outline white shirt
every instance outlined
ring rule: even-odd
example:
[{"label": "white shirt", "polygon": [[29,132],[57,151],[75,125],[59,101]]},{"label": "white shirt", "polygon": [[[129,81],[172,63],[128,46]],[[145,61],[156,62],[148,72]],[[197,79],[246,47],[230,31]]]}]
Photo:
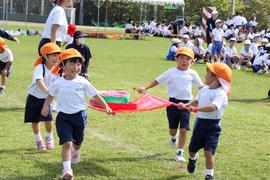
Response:
[{"label": "white shirt", "polygon": [[256,20],[251,20],[249,23],[254,27],[256,27],[258,24]]},{"label": "white shirt", "polygon": [[185,26],[183,26],[180,30],[180,35],[184,35],[188,33],[188,28]]},{"label": "white shirt", "polygon": [[28,91],[29,93],[37,98],[41,99],[45,99],[47,96],[47,94],[39,88],[37,84],[36,83],[37,80],[43,80],[44,83],[48,88],[57,77],[51,73],[52,72],[48,70],[44,64],[45,73],[43,78],[43,65],[41,64],[39,64],[35,69],[33,73],[32,82],[30,86],[28,87]]},{"label": "white shirt", "polygon": [[214,30],[213,28],[212,34],[214,37],[214,41],[222,41],[223,40],[224,32],[221,28],[215,28]]},{"label": "white shirt", "polygon": [[191,100],[193,99],[192,92],[192,83],[195,87],[199,88],[203,86],[204,86],[197,72],[191,69],[184,71],[180,70],[176,67],[169,69],[158,77],[155,80],[160,84],[168,85],[168,92],[167,92],[169,97],[178,99],[179,100]]},{"label": "white shirt", "polygon": [[46,22],[43,33],[42,38],[46,38],[51,39],[51,29],[53,24],[57,24],[60,25],[60,26],[56,32],[56,41],[58,41],[63,42],[65,39],[66,33],[67,35],[68,25],[65,10],[60,6],[55,6],[51,11],[46,21]]},{"label": "white shirt", "polygon": [[234,26],[244,25],[243,24],[243,19],[239,14],[237,17],[236,15],[233,19],[233,22]]},{"label": "white shirt", "polygon": [[254,56],[255,55],[258,53],[258,43],[257,45],[254,41],[251,45],[250,49],[252,50]]},{"label": "white shirt", "polygon": [[186,42],[187,43],[183,42],[179,45],[181,46],[179,47],[187,47],[192,49],[194,45],[193,44],[190,40]]},{"label": "white shirt", "polygon": [[201,36],[202,32],[200,28],[201,27],[196,27],[194,34],[194,36]]},{"label": "white shirt", "polygon": [[232,48],[229,46],[227,46],[224,51],[225,57],[229,57],[238,56],[238,53],[235,47],[232,47]]},{"label": "white shirt", "polygon": [[254,58],[253,66],[256,65],[262,65],[263,63],[268,64],[269,55],[270,54],[266,53],[265,54],[260,56],[256,56],[255,60]]},{"label": "white shirt", "polygon": [[3,53],[0,53],[0,61],[5,63],[8,62],[12,62],[13,60],[13,56],[12,52],[9,48],[5,48]]},{"label": "white shirt", "polygon": [[63,77],[59,78],[53,82],[53,83],[49,88],[49,93],[51,96],[55,96],[57,100],[57,110],[64,113],[69,114],[73,114],[86,109],[87,108],[87,104],[85,101],[85,96],[93,97],[93,96],[97,95],[97,91],[90,82],[83,77],[82,76],[78,76],[72,80],[67,80]]},{"label": "white shirt", "polygon": [[172,47],[171,45],[171,49],[170,47],[169,51],[174,52],[176,52],[178,50],[178,46],[177,48],[174,44]]},{"label": "white shirt", "polygon": [[132,29],[133,27],[133,25],[129,23],[128,22],[125,26],[125,29]]},{"label": "white shirt", "polygon": [[224,34],[225,37],[227,37],[231,35],[234,35],[234,33],[233,29],[227,29]]},{"label": "white shirt", "polygon": [[67,46],[69,44],[72,44],[74,39],[73,37],[68,34],[67,34],[65,38],[65,42],[67,42]]},{"label": "white shirt", "polygon": [[247,52],[245,48],[243,48],[240,50],[240,54],[243,56],[253,57],[253,51],[249,48]]},{"label": "white shirt", "polygon": [[211,104],[214,104],[217,108],[217,110],[210,112],[202,112],[198,111],[197,113],[197,117],[199,118],[208,119],[221,119],[224,111],[227,106],[228,102],[228,98],[226,92],[226,91],[221,88],[213,89],[209,89],[208,85],[207,87],[203,87],[199,93],[196,99],[198,100],[198,107],[202,107],[207,106]]},{"label": "white shirt", "polygon": [[204,54],[205,53],[205,49],[201,46],[197,46],[193,45],[192,49],[195,54]]}]

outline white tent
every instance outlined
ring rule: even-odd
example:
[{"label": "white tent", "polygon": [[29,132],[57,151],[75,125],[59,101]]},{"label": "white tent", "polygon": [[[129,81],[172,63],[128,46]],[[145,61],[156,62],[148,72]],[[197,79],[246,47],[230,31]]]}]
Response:
[{"label": "white tent", "polygon": [[[185,4],[184,0],[91,0],[94,2],[98,9],[98,28],[99,26],[100,19],[99,21],[100,14],[100,10],[99,12],[101,6],[102,6],[105,1],[116,2],[131,2],[145,4],[152,4],[159,5],[172,4],[179,5],[183,7],[182,10],[183,8],[183,15],[184,13],[184,8]],[[142,14],[143,7],[142,5],[141,8],[141,12]],[[106,18],[107,16],[107,11],[106,13]]]}]

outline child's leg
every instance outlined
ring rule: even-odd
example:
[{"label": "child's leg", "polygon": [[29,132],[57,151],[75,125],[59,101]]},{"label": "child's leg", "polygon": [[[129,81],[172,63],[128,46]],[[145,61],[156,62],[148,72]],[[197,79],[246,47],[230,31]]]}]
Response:
[{"label": "child's leg", "polygon": [[206,161],[206,177],[207,175],[211,176],[214,176],[214,155],[211,153],[213,152],[207,151],[205,149],[204,154]]},{"label": "child's leg", "polygon": [[35,137],[35,139],[38,150],[42,151],[46,149],[44,144],[42,138],[40,131],[40,123],[38,122],[36,123],[32,123],[32,127]]},{"label": "child's leg", "polygon": [[183,128],[180,128],[179,131],[179,136],[178,147],[179,149],[183,149],[186,143],[186,141],[187,129]]},{"label": "child's leg", "polygon": [[71,151],[73,144],[71,141],[69,141],[65,142],[62,146],[62,159],[63,167],[64,171],[63,169],[63,174],[62,179],[72,179],[73,175],[73,172],[71,168]]},{"label": "child's leg", "polygon": [[6,81],[7,81],[6,70],[2,70],[4,71],[1,71],[1,83],[2,87],[5,87]]},{"label": "child's leg", "polygon": [[45,121],[46,137],[46,149],[50,150],[54,149],[54,145],[53,130],[53,122],[51,121]]}]

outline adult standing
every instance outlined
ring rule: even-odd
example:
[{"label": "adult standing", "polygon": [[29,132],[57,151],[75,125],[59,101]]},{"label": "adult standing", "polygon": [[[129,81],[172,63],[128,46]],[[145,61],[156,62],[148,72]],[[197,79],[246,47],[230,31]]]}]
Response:
[{"label": "adult standing", "polygon": [[54,2],[56,6],[52,9],[46,21],[44,29],[41,40],[38,47],[38,52],[40,55],[40,49],[43,45],[47,43],[52,42],[56,43],[59,47],[61,47],[61,43],[65,40],[65,37],[67,33],[68,25],[66,16],[65,9],[73,4],[73,0],[55,0]]},{"label": "adult standing", "polygon": [[215,10],[213,11],[212,12],[212,17],[207,20],[206,25],[207,26],[206,29],[206,31],[207,45],[208,47],[211,42],[212,40],[211,34],[213,29],[216,28],[215,22],[218,16],[218,12]]}]

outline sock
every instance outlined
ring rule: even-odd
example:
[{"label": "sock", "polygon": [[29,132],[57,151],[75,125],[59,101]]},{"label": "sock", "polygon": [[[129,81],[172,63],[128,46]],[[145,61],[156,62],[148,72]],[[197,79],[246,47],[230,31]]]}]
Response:
[{"label": "sock", "polygon": [[64,170],[69,169],[71,169],[71,161],[63,161],[62,164],[63,162],[63,166]]},{"label": "sock", "polygon": [[53,137],[53,131],[49,132],[46,132],[46,137],[54,138]]},{"label": "sock", "polygon": [[42,141],[42,137],[40,132],[36,134],[35,135],[35,141]]},{"label": "sock", "polygon": [[190,157],[191,160],[197,160],[198,156],[198,154],[196,154],[195,157]]},{"label": "sock", "polygon": [[206,169],[206,175],[210,175],[213,176],[214,174],[214,169]]}]

